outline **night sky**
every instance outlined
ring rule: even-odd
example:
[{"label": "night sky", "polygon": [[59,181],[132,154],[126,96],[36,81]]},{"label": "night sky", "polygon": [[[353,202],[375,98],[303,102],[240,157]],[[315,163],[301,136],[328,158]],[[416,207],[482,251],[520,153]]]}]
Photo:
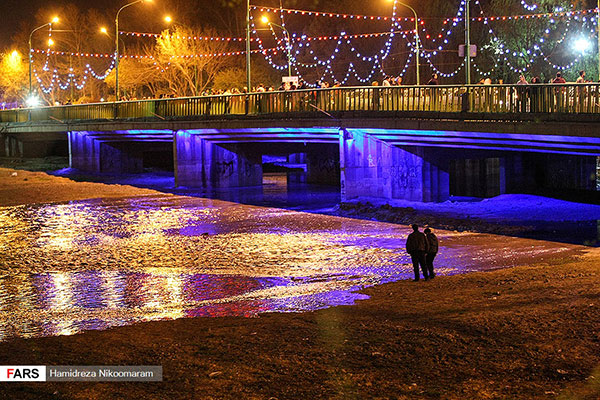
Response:
[{"label": "night sky", "polygon": [[118,0],[72,0],[68,2],[41,0],[0,0],[0,49],[5,48],[12,44],[11,38],[21,29],[25,26],[33,26],[33,23],[27,23],[27,21],[35,20],[36,15],[39,13],[48,14],[48,18],[57,13],[51,8],[61,4],[72,3],[82,8],[97,8],[101,10],[106,7],[111,8],[120,3]]},{"label": "night sky", "polygon": [[[161,25],[151,26],[151,21],[158,20],[157,15],[173,14],[176,19],[187,25],[209,25],[213,26],[223,33],[244,35],[245,6],[233,8],[223,8],[219,6],[228,1],[222,0],[154,0],[154,4],[146,6],[142,5],[135,6],[129,11],[125,13],[124,30],[161,31]],[[48,21],[55,15],[59,15],[58,9],[67,4],[73,4],[82,9],[95,9],[106,16],[107,24],[112,24],[116,10],[129,2],[126,0],[0,0],[0,51],[12,45],[18,32],[22,32],[17,42],[21,48],[26,48],[28,32],[37,26]],[[389,8],[389,3],[382,1],[376,1],[372,4],[363,0],[328,0],[326,7],[322,5],[316,8],[346,12],[357,11],[376,14],[385,13]],[[315,0],[284,0],[284,6],[299,8],[315,8]],[[279,6],[279,0],[252,0],[252,4],[271,6]],[[69,29],[68,21],[62,21],[59,29]],[[141,20],[136,25],[135,17]],[[180,15],[176,17],[178,10]]]}]

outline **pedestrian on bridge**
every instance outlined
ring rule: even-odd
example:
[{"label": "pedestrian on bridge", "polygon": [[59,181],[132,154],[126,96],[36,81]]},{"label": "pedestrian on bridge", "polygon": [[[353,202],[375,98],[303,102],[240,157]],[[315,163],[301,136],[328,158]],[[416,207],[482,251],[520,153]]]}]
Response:
[{"label": "pedestrian on bridge", "polygon": [[[564,111],[563,108],[565,104],[565,100],[564,97],[566,92],[563,87],[556,88],[554,92],[555,98],[555,111],[562,112]],[[552,81],[553,85],[554,84],[562,85],[566,83],[566,81],[562,76],[561,72],[557,72],[555,77]]]},{"label": "pedestrian on bridge", "polygon": [[428,270],[426,264],[426,255],[428,251],[428,243],[427,238],[424,233],[420,232],[417,224],[411,225],[413,232],[408,237],[406,243],[406,251],[411,257],[415,276],[414,281],[420,281],[419,264],[420,266],[425,280],[429,280]]},{"label": "pedestrian on bridge", "polygon": [[521,74],[517,83],[517,87],[516,91],[517,93],[517,107],[518,111],[523,113],[527,111],[527,107],[528,87],[529,84],[526,79],[524,75]]}]

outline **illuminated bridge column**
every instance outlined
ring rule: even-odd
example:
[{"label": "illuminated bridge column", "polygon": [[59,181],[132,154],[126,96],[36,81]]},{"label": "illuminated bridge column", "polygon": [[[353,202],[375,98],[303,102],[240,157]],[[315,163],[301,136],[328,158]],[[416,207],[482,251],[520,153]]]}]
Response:
[{"label": "illuminated bridge column", "polygon": [[356,129],[349,129],[340,133],[341,192],[343,201],[364,197],[387,199],[399,199],[424,202],[443,202],[449,198],[449,168],[447,160],[437,159],[432,152],[425,148],[400,148],[377,139]]},{"label": "illuminated bridge column", "polygon": [[262,185],[262,154],[245,150],[241,144],[216,143],[206,138],[200,133],[181,130],[176,132],[174,146],[175,170],[175,182],[177,186],[183,186],[207,189],[235,187],[257,186]]},{"label": "illuminated bridge column", "polygon": [[79,131],[68,132],[69,142],[69,155],[70,167],[89,172],[101,172],[100,161],[100,148],[101,142],[96,140],[93,135],[87,134],[89,132]]}]

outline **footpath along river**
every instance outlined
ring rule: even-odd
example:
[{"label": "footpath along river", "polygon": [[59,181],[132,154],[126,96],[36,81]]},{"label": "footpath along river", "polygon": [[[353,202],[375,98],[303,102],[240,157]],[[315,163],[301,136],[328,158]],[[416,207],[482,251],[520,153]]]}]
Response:
[{"label": "footpath along river", "polygon": [[[412,277],[412,266],[404,248],[409,230],[406,226],[232,203],[226,201],[167,195],[0,207],[0,340],[72,334],[87,330],[104,329],[147,321],[205,316],[251,316],[266,312],[299,312],[352,303],[367,297],[356,291],[365,287]],[[437,231],[442,246],[436,262],[438,275],[445,275],[531,264],[557,258],[570,257],[583,251],[581,246],[486,234]]]}]

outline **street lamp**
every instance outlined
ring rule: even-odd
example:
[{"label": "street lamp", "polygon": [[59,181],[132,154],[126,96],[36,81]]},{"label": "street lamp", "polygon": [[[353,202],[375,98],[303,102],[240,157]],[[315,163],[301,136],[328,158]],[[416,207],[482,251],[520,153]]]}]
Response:
[{"label": "street lamp", "polygon": [[413,12],[415,21],[415,41],[416,63],[416,76],[417,86],[420,85],[420,46],[418,21],[418,17],[415,9],[407,4],[397,0],[388,0],[388,2],[394,2],[399,4],[408,8]]},{"label": "street lamp", "polygon": [[583,55],[590,46],[590,43],[586,38],[582,37],[577,39],[574,43],[574,48],[576,52],[581,54]]},{"label": "street lamp", "polygon": [[288,30],[283,26],[269,21],[268,16],[264,16],[260,19],[264,24],[268,24],[270,28],[274,34],[273,26],[276,26],[280,28],[284,31],[286,37],[288,61],[288,76],[291,77],[292,75],[292,54],[291,37]]},{"label": "street lamp", "polygon": [[[54,17],[51,22],[47,23],[36,28],[30,33],[29,38],[29,94],[29,98],[33,97],[32,96],[32,37],[35,32],[39,30],[48,26],[51,27],[53,23],[57,23],[59,22],[59,18],[58,17]],[[48,45],[52,45],[51,40],[53,39],[49,39]]]},{"label": "street lamp", "polygon": [[466,85],[471,84],[471,52],[470,29],[470,0],[465,0],[465,47],[466,69],[465,67],[466,75]]},{"label": "street lamp", "polygon": [[126,8],[142,2],[151,2],[154,0],[138,0],[127,4],[119,9],[116,15],[115,22],[115,74],[116,78],[115,83],[115,101],[119,101],[119,16],[121,12]]},{"label": "street lamp", "polygon": [[[250,34],[250,0],[247,0],[246,28],[246,65],[247,85],[247,89],[248,93],[251,92],[251,53],[250,55],[251,50],[250,39],[251,39]],[[600,13],[599,15],[599,21],[600,19]]]}]

